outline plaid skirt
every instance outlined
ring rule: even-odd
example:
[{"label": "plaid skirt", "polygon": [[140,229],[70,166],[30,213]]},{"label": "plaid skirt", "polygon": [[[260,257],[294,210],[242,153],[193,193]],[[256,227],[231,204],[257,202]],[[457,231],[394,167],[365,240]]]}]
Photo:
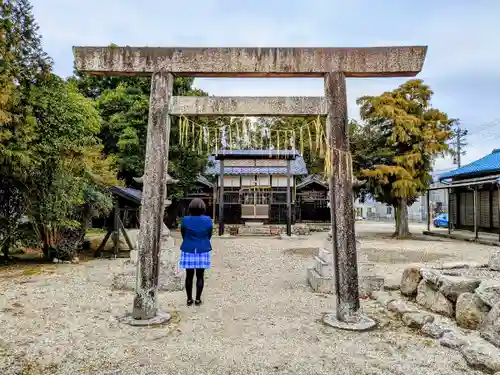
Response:
[{"label": "plaid skirt", "polygon": [[179,263],[179,267],[183,269],[207,269],[211,267],[211,251],[202,253],[189,253],[181,251],[181,255]]}]

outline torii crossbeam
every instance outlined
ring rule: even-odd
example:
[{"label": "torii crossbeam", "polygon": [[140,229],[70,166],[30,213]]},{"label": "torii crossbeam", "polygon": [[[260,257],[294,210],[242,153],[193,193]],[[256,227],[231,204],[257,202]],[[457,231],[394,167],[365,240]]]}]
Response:
[{"label": "torii crossbeam", "polygon": [[[427,50],[425,46],[374,47],[368,48],[180,48],[112,47],[74,47],[76,70],[96,75],[141,75],[152,76],[143,194],[142,199],[139,241],[139,283],[134,301],[133,318],[146,323],[160,315],[157,308],[158,262],[160,246],[161,224],[164,209],[171,115],[185,114],[198,115],[266,115],[275,116],[326,115],[329,144],[333,152],[333,165],[338,165],[349,153],[347,121],[346,77],[411,77],[417,75],[422,69]],[[324,321],[339,328],[359,330],[371,328],[374,324],[359,313],[358,279],[352,184],[352,171],[338,173],[330,178],[332,230],[337,308],[336,314]],[[173,76],[215,77],[325,77],[325,98],[247,98],[243,97],[225,98],[198,98],[172,97]]]}]

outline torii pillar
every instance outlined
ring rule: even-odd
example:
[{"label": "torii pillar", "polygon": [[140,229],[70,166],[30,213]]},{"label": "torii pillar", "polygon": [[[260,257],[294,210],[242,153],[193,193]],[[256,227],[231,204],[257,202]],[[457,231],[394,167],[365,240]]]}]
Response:
[{"label": "torii pillar", "polygon": [[[156,307],[158,271],[152,259],[158,256],[165,195],[168,142],[170,130],[170,115],[219,116],[305,116],[318,115],[327,116],[327,127],[335,174],[330,178],[334,268],[337,301],[335,314],[325,314],[324,323],[343,329],[364,330],[374,327],[374,322],[360,314],[359,307],[357,265],[355,246],[352,180],[347,124],[346,77],[413,77],[421,71],[426,56],[427,46],[356,48],[177,48],[113,47],[74,47],[76,70],[96,75],[143,75],[152,76],[143,197],[141,210],[142,222],[140,234],[140,258],[144,259],[140,268],[140,283],[134,302],[134,324],[143,325],[166,320]],[[171,97],[174,75],[198,77],[323,77],[325,81],[325,97],[284,97],[262,98],[234,97]]]}]

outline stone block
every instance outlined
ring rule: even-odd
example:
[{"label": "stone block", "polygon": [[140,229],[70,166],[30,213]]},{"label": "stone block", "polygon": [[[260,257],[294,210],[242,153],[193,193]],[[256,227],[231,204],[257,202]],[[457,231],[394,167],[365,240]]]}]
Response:
[{"label": "stone block", "polygon": [[324,247],[318,249],[318,257],[324,261],[328,263],[333,263],[333,253],[331,248],[324,248]]},{"label": "stone block", "polygon": [[334,289],[333,282],[332,278],[324,277],[318,274],[314,268],[308,268],[307,273],[307,278],[310,285],[313,290],[318,293],[322,293],[329,294],[333,293]]},{"label": "stone block", "polygon": [[333,266],[333,264],[325,261],[318,256],[314,257],[315,266],[314,268],[319,275],[327,277],[332,277],[334,273]]},{"label": "stone block", "polygon": [[371,296],[374,299],[382,306],[386,308],[389,303],[395,300],[397,298],[388,293],[383,291],[374,291]]},{"label": "stone block", "polygon": [[439,342],[443,346],[453,349],[459,349],[463,347],[467,344],[467,342],[464,336],[454,331],[449,331],[444,333]]},{"label": "stone block", "polygon": [[482,340],[474,340],[465,345],[460,348],[460,351],[467,363],[473,368],[481,370],[490,373],[500,371],[500,349],[497,348],[489,343]]},{"label": "stone block", "polygon": [[488,306],[483,303],[475,294],[471,293],[462,293],[458,298],[456,305],[456,320],[458,325],[463,328],[470,329],[477,329],[483,322],[489,310]]},{"label": "stone block", "polygon": [[422,306],[430,310],[448,317],[454,317],[454,308],[453,303],[446,298],[442,293],[434,289],[429,282],[424,279],[418,284],[416,302]]},{"label": "stone block", "polygon": [[442,275],[438,270],[427,268],[423,268],[419,271],[423,279],[429,283],[435,285],[433,286],[439,287],[439,282]]},{"label": "stone block", "polygon": [[404,301],[400,299],[395,299],[397,300],[392,301],[387,304],[387,309],[392,312],[396,313],[400,315],[411,312],[417,311],[413,309],[407,305]]},{"label": "stone block", "polygon": [[491,309],[484,319],[483,323],[480,327],[481,337],[482,337],[494,345],[500,348],[500,301]]},{"label": "stone block", "polygon": [[456,302],[460,294],[465,293],[471,293],[480,285],[480,280],[465,277],[455,276],[441,275],[438,283],[439,291],[449,299],[454,302]]},{"label": "stone block", "polygon": [[174,72],[181,72],[189,76],[205,73],[209,73],[213,76],[222,76],[281,77],[285,76],[304,77],[317,77],[329,72],[343,72],[348,77],[380,77],[397,76],[406,77],[416,75],[422,68],[427,50],[426,46],[410,46],[363,48],[315,48],[247,47],[215,48],[129,47],[111,46],[113,47],[74,47],[75,65],[78,70],[86,72],[123,74],[132,73],[150,74],[160,70]]},{"label": "stone block", "polygon": [[432,323],[427,323],[422,326],[421,328],[421,332],[426,335],[433,338],[438,339],[442,337],[445,333],[450,331],[450,330],[443,327],[437,323],[435,322],[430,322]]},{"label": "stone block", "polygon": [[488,264],[488,267],[492,270],[496,271],[500,271],[500,251],[496,251],[491,254]]},{"label": "stone block", "polygon": [[411,296],[416,295],[418,285],[422,277],[420,273],[420,268],[415,266],[411,266],[406,268],[403,272],[400,284],[400,289],[402,294],[407,296]]},{"label": "stone block", "polygon": [[402,316],[402,320],[405,325],[411,328],[419,328],[423,326],[424,324],[433,323],[434,319],[435,318],[431,315],[423,312],[408,312],[403,314]]},{"label": "stone block", "polygon": [[[319,274],[316,269],[316,264],[315,267],[309,268],[307,272],[308,276],[308,281],[311,287],[315,292],[332,294],[335,292],[334,285],[334,280],[333,276],[328,276]],[[358,288],[359,296],[363,298],[365,297],[369,297],[374,290],[379,290],[383,287],[384,279],[380,277],[374,276],[361,276],[360,274],[358,281]]]},{"label": "stone block", "polygon": [[495,305],[500,302],[500,281],[490,280],[483,280],[480,284],[474,293],[487,305],[491,307]]}]

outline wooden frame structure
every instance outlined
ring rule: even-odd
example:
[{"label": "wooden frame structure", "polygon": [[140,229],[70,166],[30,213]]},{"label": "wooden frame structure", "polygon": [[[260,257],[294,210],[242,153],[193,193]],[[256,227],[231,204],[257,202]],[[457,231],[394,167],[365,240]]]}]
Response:
[{"label": "wooden frame structure", "polygon": [[[347,121],[346,77],[413,77],[421,71],[428,47],[318,48],[165,48],[111,46],[107,47],[74,47],[75,65],[79,71],[97,75],[143,75],[152,77],[147,142],[139,240],[139,284],[134,301],[133,318],[139,320],[150,320],[158,316],[157,299],[161,223],[164,207],[170,131],[170,116],[183,102],[182,114],[239,116],[237,115],[326,115],[329,146],[332,150],[333,165],[349,165],[349,147]],[[358,281],[356,245],[354,230],[352,179],[351,171],[338,172],[330,178],[332,229],[337,303],[337,313],[324,318],[328,324],[347,329],[365,329],[373,327],[373,323],[359,315]],[[201,77],[324,77],[326,97],[313,99],[301,98],[285,98],[277,101],[267,98],[240,98],[224,99],[204,98],[196,100],[172,97],[174,75]]]},{"label": "wooden frame structure", "polygon": [[[126,231],[123,221],[126,221],[126,217],[129,211],[128,207],[123,209],[120,205],[120,198],[124,199],[131,202],[138,207],[140,206],[141,202],[136,195],[131,194],[127,194],[127,191],[119,187],[113,187],[109,189],[115,197],[115,202],[114,207],[109,217],[108,225],[108,229],[106,234],[99,246],[94,252],[94,256],[101,257],[106,244],[111,237],[113,244],[113,256],[115,260],[119,253],[119,246],[120,232],[122,233],[129,248],[129,250],[134,250],[134,247]],[[122,213],[124,217],[122,222]]]}]

